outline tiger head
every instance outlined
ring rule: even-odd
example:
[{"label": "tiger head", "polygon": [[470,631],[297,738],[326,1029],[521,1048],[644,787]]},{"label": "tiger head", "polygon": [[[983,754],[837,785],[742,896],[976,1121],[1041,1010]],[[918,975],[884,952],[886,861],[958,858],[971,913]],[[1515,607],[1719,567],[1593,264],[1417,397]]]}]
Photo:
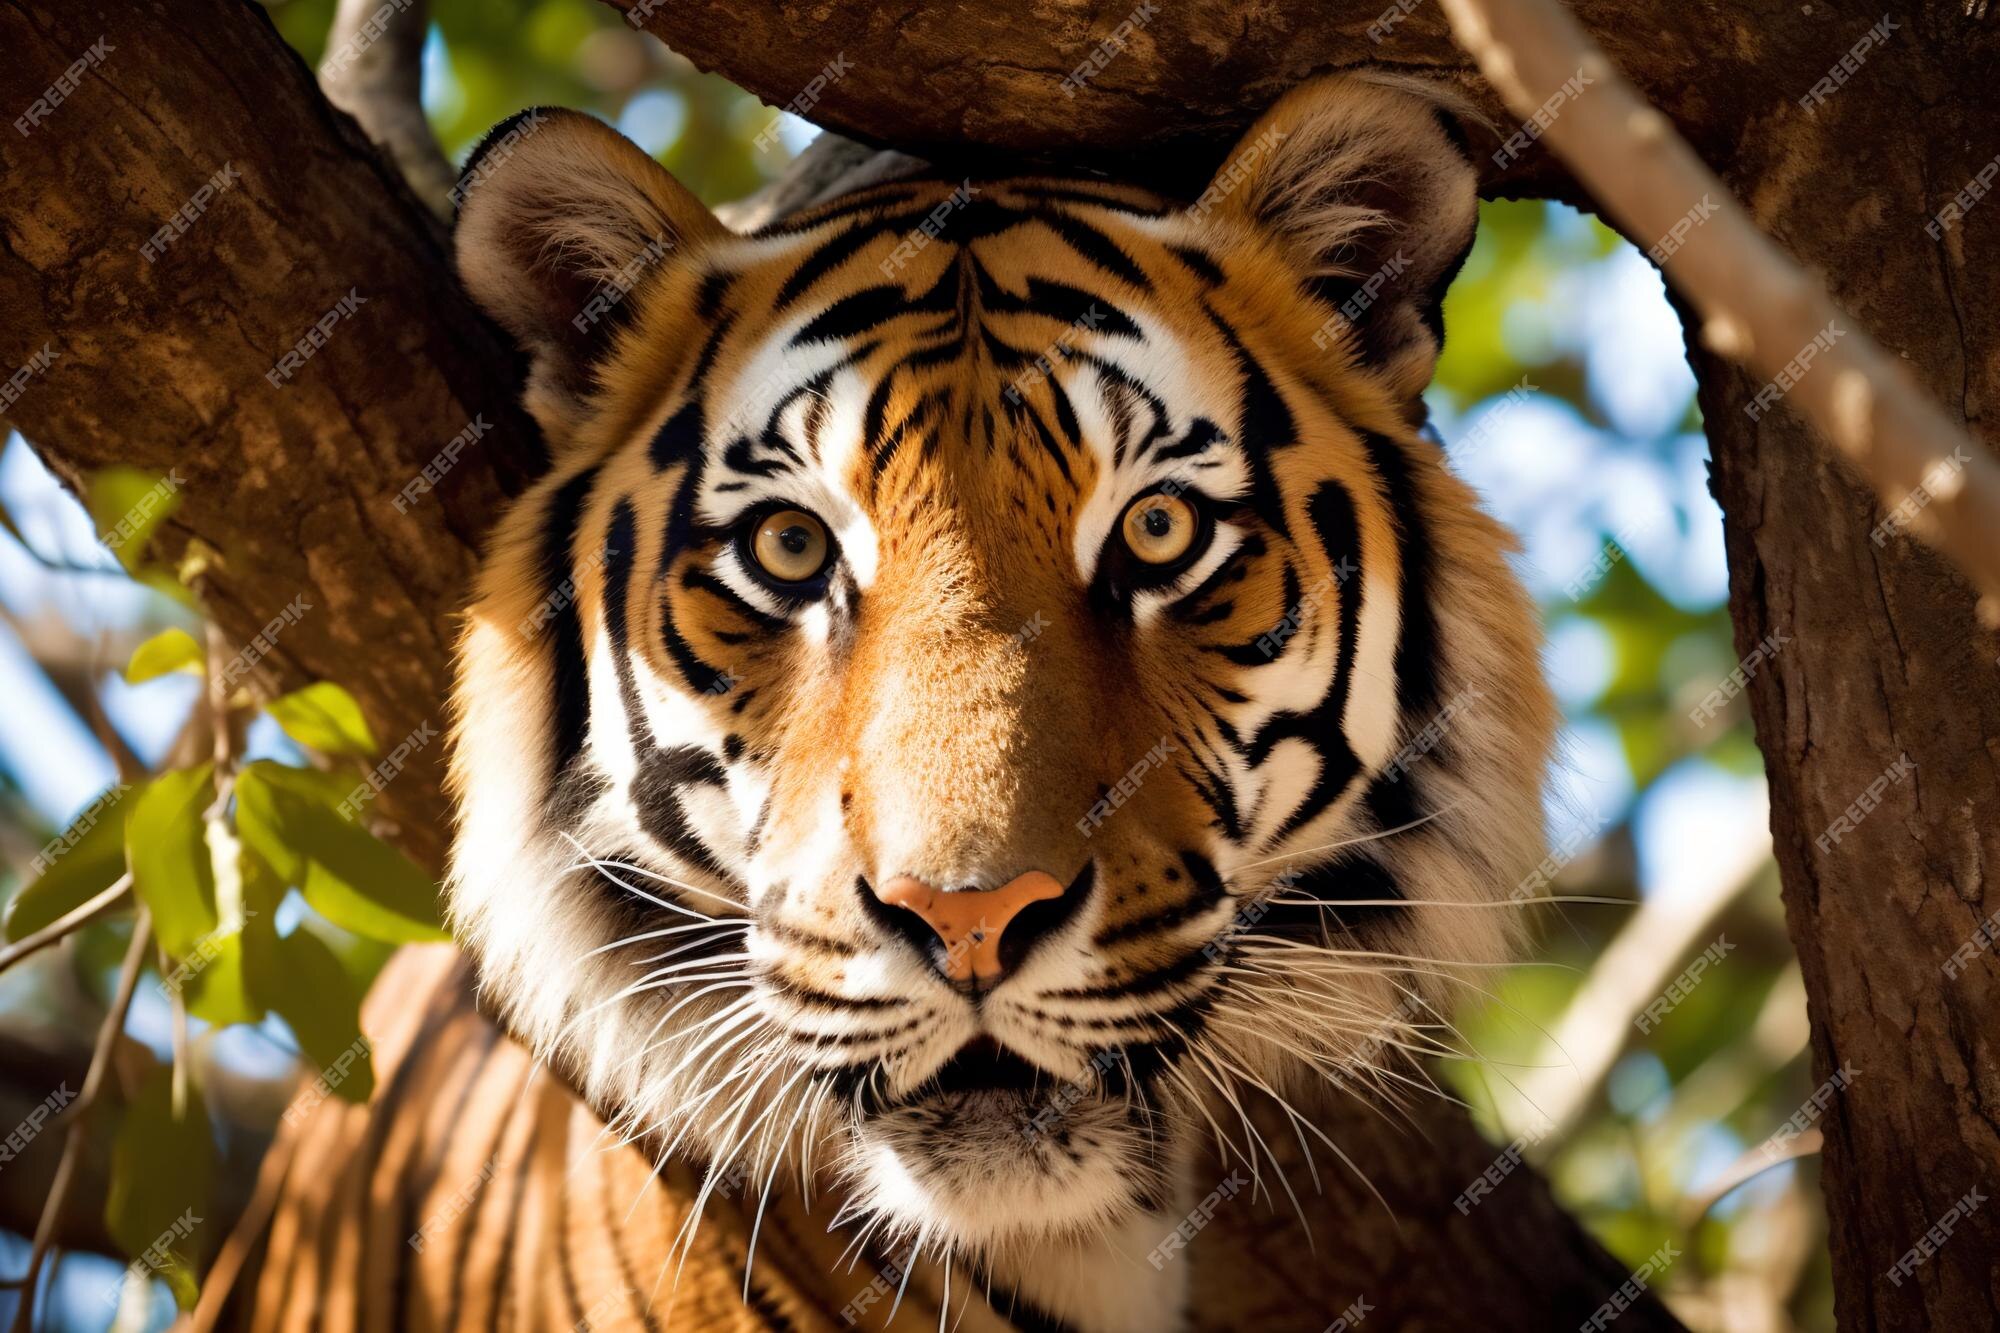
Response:
[{"label": "tiger head", "polygon": [[1194,203],[1091,180],[919,178],[882,182],[737,236],[645,154],[588,116],[542,111],[497,130],[469,167],[455,242],[463,280],[530,357],[529,399],[554,463],[497,527],[460,646],[451,773],[459,810],[448,910],[496,1011],[620,1127],[664,1151],[771,1173],[821,1172],[888,1232],[988,1259],[1184,1211],[1194,1128],[1237,1092],[1366,1084],[1440,1018],[1452,978],[1510,953],[1509,894],[1538,853],[1552,711],[1539,675],[1535,611],[1509,570],[1510,544],[1418,428],[1442,333],[1438,303],[1474,234],[1475,176],[1452,122],[1411,87],[1348,76],[1299,88],[1254,125]]}]

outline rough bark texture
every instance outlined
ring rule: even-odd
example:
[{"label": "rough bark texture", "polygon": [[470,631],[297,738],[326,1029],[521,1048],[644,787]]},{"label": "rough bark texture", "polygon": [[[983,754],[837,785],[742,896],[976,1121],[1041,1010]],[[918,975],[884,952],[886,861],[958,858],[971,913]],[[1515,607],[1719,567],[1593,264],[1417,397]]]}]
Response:
[{"label": "rough bark texture", "polygon": [[[83,4],[0,4],[0,106],[9,118],[25,114],[74,61],[91,61],[72,91],[26,132],[0,126],[0,378],[51,348],[55,355],[0,419],[24,434],[71,485],[111,462],[181,479],[180,502],[157,547],[175,561],[196,537],[216,550],[202,589],[206,605],[232,641],[244,644],[300,595],[312,608],[279,632],[259,671],[273,687],[333,678],[352,690],[385,746],[442,717],[451,619],[498,501],[527,475],[539,451],[533,426],[518,408],[519,377],[511,355],[452,280],[444,235],[256,9],[228,0],[143,5],[101,0]],[[407,851],[433,869],[441,865],[449,821],[438,787],[442,745],[428,744],[377,804]],[[475,418],[490,427],[436,487],[399,513],[394,499]],[[140,250],[225,165],[239,176],[150,261]],[[362,302],[328,329],[324,346],[275,386],[265,374],[351,292]]]},{"label": "rough bark texture", "polygon": [[[1953,1220],[1950,1240],[1898,1282],[1890,1270],[1975,1187],[1990,1197],[2000,1182],[2000,960],[1990,949],[1943,969],[2000,903],[2000,641],[1974,624],[1972,594],[1939,556],[1905,534],[1871,538],[1884,515],[1795,418],[1782,410],[1752,424],[1742,406],[1758,386],[1696,351],[1718,495],[1725,509],[1737,648],[1745,653],[1776,632],[1787,641],[1747,691],[1772,785],[1773,828],[1790,928],[1808,986],[1816,1083],[1848,1068],[1855,1077],[1821,1119],[1838,1316],[1844,1329],[1976,1329],[2000,1321],[2000,1210],[1986,1203]],[[1991,298],[2000,246],[2000,202],[1989,198],[1934,242],[1924,223],[2000,152],[2000,24],[1968,25],[1956,5],[1935,4],[1898,16],[1904,26],[1812,117],[1787,116],[1781,134],[1750,120],[1725,160],[1732,185],[1781,244],[1828,276],[1837,301],[1913,369],[1927,389],[1990,450],[2000,387],[2000,309]],[[1887,773],[1879,805],[1850,832],[1833,826]],[[1853,39],[1850,22],[1833,19],[1812,49],[1836,54]]]},{"label": "rough bark texture", "polygon": [[[105,0],[59,5],[0,3],[0,109],[17,115],[102,35],[114,47],[33,133],[0,130],[0,375],[48,344],[59,354],[6,414],[70,480],[113,460],[182,473],[186,492],[163,544],[174,555],[196,536],[221,552],[204,591],[226,629],[243,641],[301,592],[315,605],[269,658],[282,684],[323,676],[352,688],[387,739],[439,718],[449,623],[493,507],[535,464],[533,434],[514,407],[518,371],[451,282],[437,231],[253,8],[220,0],[131,8]],[[1986,1327],[2000,1291],[2000,1209],[1979,1208],[1899,1286],[1886,1273],[1970,1188],[2000,1186],[2000,1075],[1993,1048],[2000,964],[1982,951],[1949,980],[1940,967],[2000,904],[1986,877],[2000,834],[1994,638],[1975,629],[1968,590],[1938,559],[1902,536],[1871,542],[1879,515],[1865,492],[1782,410],[1751,424],[1741,407],[1758,386],[1697,352],[1727,526],[1740,648],[1782,631],[1790,642],[1748,688],[1771,773],[1775,836],[1812,1006],[1817,1072],[1860,1071],[1822,1116],[1840,1318],[1852,1329]],[[2000,202],[1987,202],[1934,244],[1922,224],[2000,149],[1995,28],[1940,2],[1921,7],[1816,110],[1796,104],[1879,17],[1820,6],[1587,3],[1578,15],[1796,255],[1830,272],[1836,294],[1978,432],[2000,374],[2000,311],[1982,297],[2000,243]],[[855,0],[749,9],[731,0],[628,1],[671,46],[782,105],[838,57],[847,64],[809,114],[861,137],[929,153],[970,149],[1181,176],[1283,89],[1317,71],[1368,63],[1467,77],[1434,7],[1420,5],[1371,40],[1387,5],[1156,3],[1124,50],[1068,97],[1061,83],[1131,11],[1064,1],[881,9]],[[1356,1155],[1399,1204],[1406,1236],[1364,1212],[1327,1267],[1328,1301],[1396,1296],[1443,1324],[1451,1312],[1573,1308],[1585,1284],[1622,1278],[1525,1172],[1463,1218],[1450,1200],[1497,1152],[1445,1115],[1426,1141],[1355,1121]],[[384,795],[402,846],[435,866],[446,826],[430,751]],[[493,428],[437,489],[400,515],[390,501],[447,440],[480,415]],[[152,265],[137,249],[226,160],[243,176]],[[283,389],[263,373],[351,288],[368,300]],[[1821,850],[1814,841],[1902,753],[1916,765],[1855,832]],[[1565,196],[1572,187],[1533,153],[1488,189]],[[1241,1326],[1229,1312],[1202,1312],[1210,1327]]]}]

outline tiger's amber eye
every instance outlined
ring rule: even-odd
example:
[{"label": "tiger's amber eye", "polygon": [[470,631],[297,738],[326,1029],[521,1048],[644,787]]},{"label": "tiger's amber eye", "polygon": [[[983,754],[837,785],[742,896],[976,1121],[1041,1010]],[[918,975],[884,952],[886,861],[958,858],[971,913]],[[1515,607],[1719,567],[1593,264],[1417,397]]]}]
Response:
[{"label": "tiger's amber eye", "polygon": [[1123,521],[1123,536],[1128,547],[1137,558],[1149,564],[1160,565],[1170,564],[1184,556],[1194,542],[1199,526],[1195,512],[1190,504],[1176,496],[1152,494],[1140,498],[1127,509]]},{"label": "tiger's amber eye", "polygon": [[774,511],[762,520],[753,536],[751,550],[757,562],[769,576],[781,582],[794,583],[809,580],[821,572],[827,561],[830,542],[824,525],[812,515],[796,509]]}]

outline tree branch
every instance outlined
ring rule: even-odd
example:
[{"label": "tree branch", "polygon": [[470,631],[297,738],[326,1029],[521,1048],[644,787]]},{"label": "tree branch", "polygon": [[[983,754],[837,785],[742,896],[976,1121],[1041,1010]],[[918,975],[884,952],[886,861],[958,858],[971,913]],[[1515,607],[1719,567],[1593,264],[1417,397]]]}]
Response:
[{"label": "tree branch", "polygon": [[138,912],[120,974],[117,990],[101,1024],[88,1073],[70,1115],[62,1156],[35,1231],[31,1254],[11,1329],[12,1333],[28,1333],[33,1327],[33,1311],[39,1274],[54,1236],[70,1191],[77,1178],[89,1137],[89,1119],[111,1070],[113,1053],[129,1011],[151,936],[151,913],[142,906]]},{"label": "tree branch", "polygon": [[1714,351],[1748,367],[1769,382],[1745,407],[1754,422],[1784,397],[1860,471],[1892,518],[1908,500],[1906,526],[1947,552],[1981,591],[1979,614],[1988,627],[2000,627],[2000,466],[1935,404],[1857,323],[1833,304],[1822,283],[1808,275],[1764,234],[1664,116],[1646,103],[1554,0],[1441,0],[1458,36],[1531,137],[1542,134],[1609,215],[1650,251],[1702,319],[1700,334]]},{"label": "tree branch", "polygon": [[443,221],[451,218],[450,194],[458,174],[439,147],[421,103],[422,55],[429,24],[429,0],[340,0],[318,71],[318,83],[330,103],[354,116],[368,138],[388,153],[417,197]]},{"label": "tree branch", "polygon": [[[45,360],[5,412],[57,474],[79,491],[88,473],[116,462],[178,479],[179,505],[154,542],[161,557],[176,563],[198,536],[209,550],[202,586],[207,608],[233,645],[246,645],[289,604],[298,607],[256,669],[271,689],[335,678],[357,697],[375,734],[392,743],[442,716],[454,611],[477,561],[477,544],[502,500],[543,465],[538,434],[518,406],[521,367],[456,286],[441,229],[348,118],[335,113],[259,7],[230,0],[189,0],[168,12],[92,0],[0,7],[0,107],[29,108],[77,61],[86,73],[29,132],[0,135],[5,241],[0,250],[0,375]],[[450,819],[439,789],[442,746],[431,745],[375,802],[396,842],[423,866],[440,868]],[[455,469],[423,477],[444,445],[475,422],[485,427]]]}]

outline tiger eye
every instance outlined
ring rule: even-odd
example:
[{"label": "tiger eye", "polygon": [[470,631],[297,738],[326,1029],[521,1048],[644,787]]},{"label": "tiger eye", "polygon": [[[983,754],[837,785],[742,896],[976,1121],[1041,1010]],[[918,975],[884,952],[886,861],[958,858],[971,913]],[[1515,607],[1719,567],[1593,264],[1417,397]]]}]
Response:
[{"label": "tiger eye", "polygon": [[1137,558],[1149,564],[1162,565],[1169,564],[1183,557],[1193,544],[1199,527],[1193,506],[1178,497],[1164,494],[1152,494],[1140,498],[1127,509],[1123,522],[1123,536],[1128,547]]},{"label": "tiger eye", "polygon": [[774,511],[761,521],[752,539],[751,550],[758,564],[772,579],[788,583],[805,582],[821,572],[827,560],[830,542],[824,525],[812,515],[796,509]]}]

